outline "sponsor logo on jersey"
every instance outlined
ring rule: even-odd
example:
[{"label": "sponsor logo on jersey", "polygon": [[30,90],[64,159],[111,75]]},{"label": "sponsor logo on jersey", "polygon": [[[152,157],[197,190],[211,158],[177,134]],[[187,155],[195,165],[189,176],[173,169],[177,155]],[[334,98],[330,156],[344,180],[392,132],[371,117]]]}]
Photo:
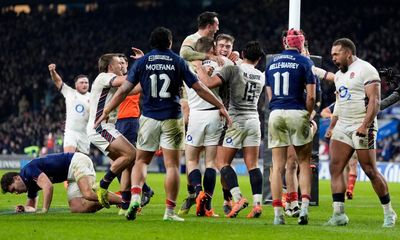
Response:
[{"label": "sponsor logo on jersey", "polygon": [[77,104],[75,108],[76,112],[80,113],[84,112],[85,109],[83,105],[81,104]]}]

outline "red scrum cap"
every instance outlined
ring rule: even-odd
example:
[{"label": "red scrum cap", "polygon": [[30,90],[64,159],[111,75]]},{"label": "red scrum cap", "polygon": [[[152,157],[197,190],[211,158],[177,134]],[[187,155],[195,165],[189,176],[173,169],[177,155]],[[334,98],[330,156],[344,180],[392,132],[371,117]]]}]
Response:
[{"label": "red scrum cap", "polygon": [[286,34],[285,33],[282,40],[285,47],[286,48],[294,48],[301,52],[304,46],[305,38],[301,30],[296,30],[292,28],[293,29],[288,30]]}]

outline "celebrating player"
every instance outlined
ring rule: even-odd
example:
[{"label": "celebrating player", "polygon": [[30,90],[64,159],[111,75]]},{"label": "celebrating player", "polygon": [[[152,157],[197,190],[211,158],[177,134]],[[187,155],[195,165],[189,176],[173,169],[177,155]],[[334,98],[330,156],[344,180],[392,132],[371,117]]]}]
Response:
[{"label": "celebrating player", "polygon": [[151,161],[155,151],[162,147],[166,170],[165,188],[166,194],[166,208],[163,220],[171,221],[185,221],[176,215],[174,210],[179,189],[179,154],[183,144],[183,122],[181,118],[181,110],[179,102],[179,92],[184,82],[190,87],[196,90],[198,95],[218,108],[223,116],[229,120],[228,114],[222,103],[215,97],[209,89],[205,87],[189,69],[185,61],[170,50],[172,45],[172,34],[170,30],[163,27],[158,27],[151,32],[150,43],[153,50],[135,62],[128,74],[128,81],[123,84],[112,99],[105,107],[102,115],[98,120],[106,119],[111,111],[116,108],[134,86],[140,83],[143,90],[143,111],[141,115],[137,146],[138,152],[132,175],[132,196],[131,203],[126,216],[128,220],[136,219],[136,214],[140,207],[140,195],[142,191],[142,186],[146,178],[148,165]]},{"label": "celebrating player", "polygon": [[378,72],[372,65],[356,56],[356,48],[354,43],[348,38],[341,38],[334,42],[331,50],[332,60],[339,70],[335,75],[335,84],[338,95],[338,99],[335,108],[338,113],[338,118],[337,123],[333,130],[330,146],[330,153],[331,157],[330,166],[332,198],[333,198],[333,215],[326,225],[337,226],[346,225],[349,221],[344,209],[345,193],[346,189],[343,177],[343,171],[354,151],[356,151],[360,165],[370,180],[373,187],[381,202],[384,212],[384,220],[383,227],[394,227],[396,222],[397,216],[391,205],[390,197],[386,181],[376,166],[376,142],[377,123],[376,116],[379,110],[380,100],[380,78]]}]

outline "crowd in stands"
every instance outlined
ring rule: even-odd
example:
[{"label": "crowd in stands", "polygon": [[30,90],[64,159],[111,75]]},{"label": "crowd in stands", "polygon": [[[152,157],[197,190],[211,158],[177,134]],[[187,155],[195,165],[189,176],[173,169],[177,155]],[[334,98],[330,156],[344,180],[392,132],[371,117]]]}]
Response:
[{"label": "crowd in stands", "polygon": [[[120,2],[119,4],[99,5],[97,10],[89,12],[75,9],[60,15],[54,10],[44,8],[40,11],[32,8],[29,14],[10,12],[0,13],[0,44],[1,48],[0,57],[0,153],[9,154],[21,154],[25,147],[33,145],[45,146],[48,133],[58,136],[62,135],[65,110],[64,101],[49,78],[47,65],[52,62],[57,63],[57,69],[68,84],[73,85],[73,77],[79,74],[86,74],[92,82],[98,73],[96,60],[105,52],[122,52],[129,56],[131,47],[135,46],[147,51],[149,47],[147,41],[149,34],[154,27],[162,25],[172,29],[174,37],[173,50],[177,52],[184,37],[196,31],[196,16],[205,9],[172,5],[165,0],[161,6],[142,8],[134,5],[134,1]],[[311,54],[323,56],[323,68],[335,72],[337,68],[331,63],[330,52],[332,42],[339,37],[349,37],[355,41],[359,57],[372,63],[377,68],[392,66],[395,71],[400,71],[400,48],[396,47],[400,45],[400,23],[397,16],[400,2],[384,0],[385,4],[370,0],[363,1],[363,7],[354,7],[361,3],[355,0],[323,1],[303,1],[301,23],[309,42]],[[208,6],[207,10],[219,12],[220,32],[232,34],[236,38],[234,50],[239,50],[249,40],[259,40],[267,53],[277,53],[281,51],[281,32],[287,27],[288,1],[272,0],[262,0],[234,1]],[[322,85],[323,94],[322,107],[326,106],[334,101],[333,86],[330,82]],[[384,96],[391,91],[390,86],[383,84]],[[265,61],[260,64],[260,68],[264,67]],[[394,145],[400,144],[393,139]]]}]

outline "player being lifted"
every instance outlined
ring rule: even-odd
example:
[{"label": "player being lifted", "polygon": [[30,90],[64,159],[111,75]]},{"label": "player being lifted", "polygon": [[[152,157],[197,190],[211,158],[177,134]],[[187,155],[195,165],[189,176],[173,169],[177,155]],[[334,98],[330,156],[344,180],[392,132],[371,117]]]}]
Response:
[{"label": "player being lifted", "polygon": [[[281,201],[282,191],[282,175],[284,171],[287,158],[287,150],[288,146],[293,145],[296,153],[300,172],[299,183],[302,194],[302,203],[300,215],[298,221],[299,224],[308,224],[308,207],[310,199],[311,183],[311,173],[310,162],[312,143],[312,133],[310,125],[310,117],[314,108],[315,100],[315,80],[312,71],[312,61],[301,54],[304,47],[304,37],[301,31],[292,29],[284,33],[283,38],[283,43],[285,50],[280,54],[274,57],[270,64],[266,67],[266,78],[267,92],[270,103],[269,107],[271,111],[268,126],[268,147],[272,149],[272,154],[273,168],[271,182],[274,212],[275,216],[274,220],[274,224],[285,224]],[[306,98],[304,98],[304,90],[306,90]]]},{"label": "player being lifted", "polygon": [[238,149],[243,148],[244,160],[249,173],[253,196],[253,210],[246,216],[249,218],[256,218],[260,216],[262,212],[261,202],[262,192],[262,174],[258,166],[259,149],[261,138],[261,132],[257,106],[258,100],[265,83],[264,75],[260,71],[255,68],[264,53],[259,43],[255,41],[252,41],[247,43],[243,51],[243,63],[238,66],[227,66],[218,71],[216,75],[211,78],[207,76],[199,62],[196,67],[202,79],[206,79],[205,83],[208,87],[213,88],[226,84],[230,84],[229,112],[233,119],[234,124],[227,129],[223,143],[223,162],[220,169],[221,175],[230,191],[235,202],[231,210],[226,216],[229,217],[236,217],[239,212],[248,206],[248,202],[242,195],[238,183],[237,175],[231,166],[232,161]]},{"label": "player being lifted", "polygon": [[380,100],[380,78],[378,72],[372,65],[356,56],[356,48],[354,43],[348,38],[341,38],[334,42],[331,50],[332,60],[339,69],[335,76],[335,83],[338,99],[334,110],[338,112],[338,119],[336,125],[333,130],[330,146],[330,151],[331,159],[330,163],[331,185],[333,204],[333,215],[326,225],[337,226],[346,225],[349,220],[344,211],[344,202],[346,189],[343,176],[343,171],[354,151],[356,151],[360,165],[370,180],[373,187],[381,202],[384,212],[384,220],[383,227],[394,227],[396,222],[397,216],[391,205],[390,197],[388,187],[386,181],[376,166],[376,142],[377,121],[376,117],[379,110]]},{"label": "player being lifted", "polygon": [[183,81],[190,87],[196,90],[198,95],[218,108],[221,114],[230,121],[228,114],[222,103],[215,97],[209,89],[205,87],[189,69],[186,62],[180,57],[171,51],[172,41],[172,34],[170,30],[163,27],[158,27],[150,34],[150,44],[153,50],[135,62],[128,74],[128,81],[123,84],[109,103],[104,109],[103,114],[98,121],[105,119],[112,110],[116,108],[134,86],[140,83],[143,90],[143,105],[137,144],[137,157],[132,176],[132,196],[131,203],[126,216],[128,220],[134,220],[140,207],[140,195],[142,191],[142,186],[146,178],[148,165],[151,161],[155,151],[162,147],[166,170],[165,186],[166,196],[166,208],[163,220],[171,221],[185,221],[176,215],[174,211],[179,190],[179,154],[182,149],[184,135],[180,104],[180,89],[183,85]]}]

